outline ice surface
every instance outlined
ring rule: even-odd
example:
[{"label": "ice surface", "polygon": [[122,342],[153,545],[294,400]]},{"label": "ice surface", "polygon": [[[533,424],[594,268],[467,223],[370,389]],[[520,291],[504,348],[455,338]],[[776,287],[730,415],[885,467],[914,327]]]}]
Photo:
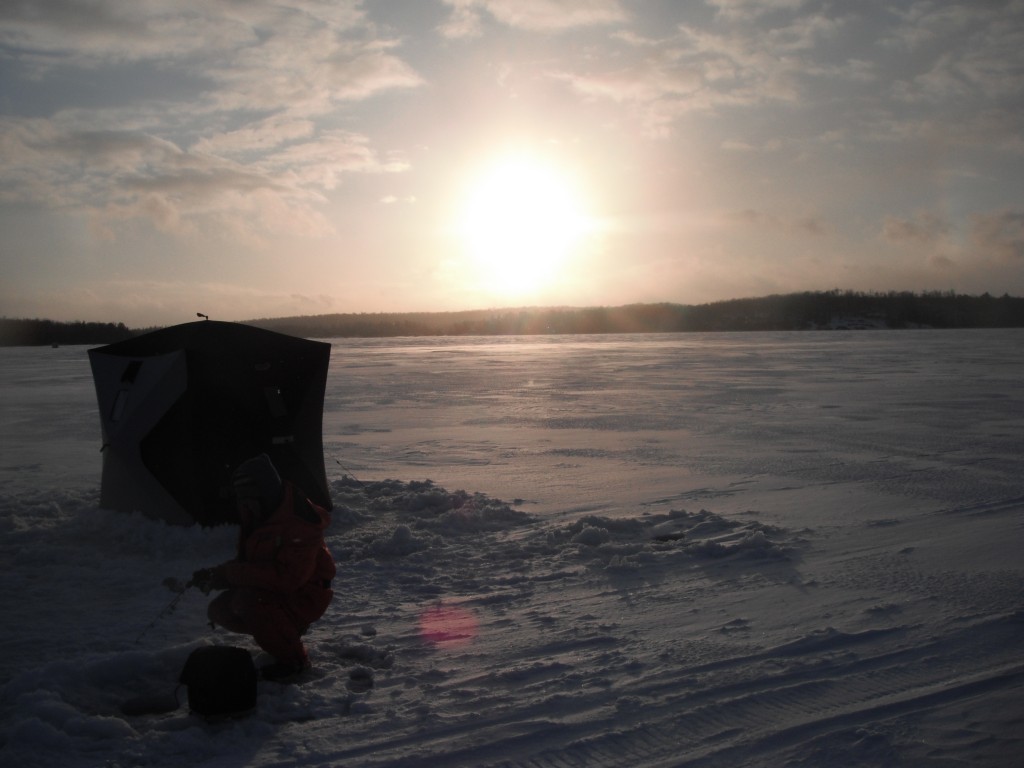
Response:
[{"label": "ice surface", "polygon": [[85,348],[0,349],[0,613],[0,766],[526,766],[719,765],[1008,766],[1024,752],[1024,593],[1020,552],[1024,537],[1024,332],[1007,330],[447,339],[335,340],[324,422],[325,450],[335,512],[329,542],[339,563],[336,604],[307,637],[316,672],[299,687],[261,683],[258,710],[246,719],[211,726],[180,711],[134,718],[121,712],[125,700],[171,691],[189,650],[207,643],[252,644],[205,624],[205,598],[192,590],[135,642],[175,594],[167,585],[231,554],[234,531],[178,528],[98,509],[101,439]]}]

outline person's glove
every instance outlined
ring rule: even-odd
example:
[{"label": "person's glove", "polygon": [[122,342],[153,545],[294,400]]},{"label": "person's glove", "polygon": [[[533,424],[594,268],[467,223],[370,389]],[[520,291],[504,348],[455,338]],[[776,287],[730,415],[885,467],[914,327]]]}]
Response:
[{"label": "person's glove", "polygon": [[191,580],[192,584],[204,594],[209,594],[211,591],[227,589],[230,585],[227,579],[224,567],[219,565],[218,567],[201,569],[196,571],[193,575]]}]

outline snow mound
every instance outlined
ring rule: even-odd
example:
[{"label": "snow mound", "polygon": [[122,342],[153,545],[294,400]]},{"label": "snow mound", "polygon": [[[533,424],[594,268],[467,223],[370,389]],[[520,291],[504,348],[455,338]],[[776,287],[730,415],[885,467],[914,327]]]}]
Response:
[{"label": "snow mound", "polygon": [[405,558],[424,552],[441,550],[452,540],[488,532],[495,532],[530,522],[530,516],[499,500],[493,499],[481,493],[470,494],[462,490],[451,492],[437,486],[430,480],[405,483],[395,480],[364,483],[348,478],[332,483],[332,494],[344,503],[333,514],[334,526],[347,528],[347,535],[331,542],[336,555],[344,559],[367,560]]},{"label": "snow mound", "polygon": [[481,493],[471,493],[461,490],[450,492],[437,486],[430,480],[405,483],[394,480],[365,483],[346,478],[333,484],[334,491],[347,498],[358,499],[361,494],[369,510],[377,512],[392,511],[416,528],[429,529],[439,534],[456,535],[486,531],[496,531],[531,520],[530,516],[499,500],[493,499]]},{"label": "snow mound", "polygon": [[684,563],[709,559],[741,559],[789,561],[797,557],[801,541],[783,529],[755,522],[741,523],[702,509],[697,514],[675,509],[666,514],[619,518],[588,515],[548,534],[548,542],[553,551],[572,550],[579,557],[605,567],[619,569],[642,568],[666,561]]}]

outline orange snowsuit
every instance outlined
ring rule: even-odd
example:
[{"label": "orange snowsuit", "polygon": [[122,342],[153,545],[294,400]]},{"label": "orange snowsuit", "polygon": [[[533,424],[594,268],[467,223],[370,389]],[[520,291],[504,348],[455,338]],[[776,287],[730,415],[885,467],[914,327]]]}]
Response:
[{"label": "orange snowsuit", "polygon": [[282,502],[264,521],[249,525],[243,521],[239,537],[237,557],[217,568],[229,587],[209,604],[208,614],[211,621],[232,631],[252,635],[257,644],[279,662],[301,666],[308,666],[308,656],[301,638],[310,624],[322,616],[333,598],[332,581],[336,572],[334,561],[324,541],[324,532],[331,521],[327,511],[305,498],[296,499],[295,487],[285,482]]}]

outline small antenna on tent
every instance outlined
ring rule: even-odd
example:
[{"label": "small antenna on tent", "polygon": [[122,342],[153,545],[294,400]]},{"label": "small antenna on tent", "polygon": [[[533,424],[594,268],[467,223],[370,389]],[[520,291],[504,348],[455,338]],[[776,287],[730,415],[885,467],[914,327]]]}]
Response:
[{"label": "small antenna on tent", "polygon": [[209,316],[205,314],[198,312],[197,313],[197,317],[202,318],[206,320],[209,320]]}]

